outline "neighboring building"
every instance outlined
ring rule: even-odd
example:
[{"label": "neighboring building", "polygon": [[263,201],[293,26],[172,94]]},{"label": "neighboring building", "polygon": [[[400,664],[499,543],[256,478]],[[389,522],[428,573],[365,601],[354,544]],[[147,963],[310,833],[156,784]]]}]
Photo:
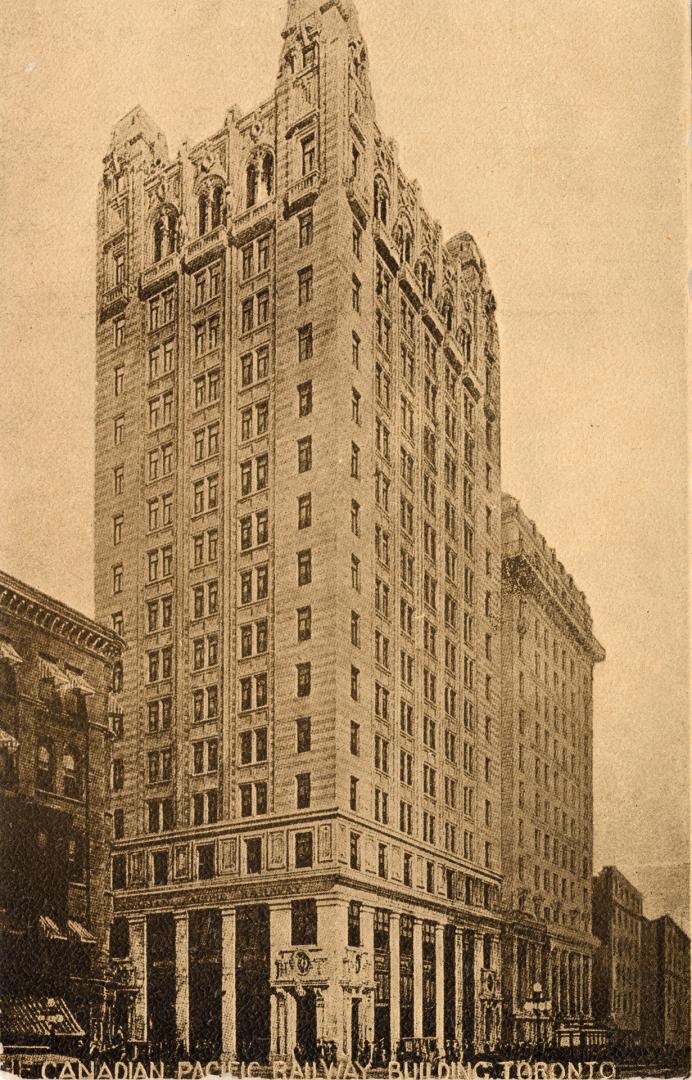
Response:
[{"label": "neighboring building", "polygon": [[641,988],[643,908],[641,893],[613,866],[604,868],[592,881],[593,933],[601,943],[594,960],[593,989],[594,1016],[605,1025],[613,1036],[624,1042],[639,1041],[642,1005]]},{"label": "neighboring building", "polygon": [[591,613],[585,597],[514,497],[502,495],[502,848],[503,896],[507,917],[503,940],[503,993],[505,997],[505,1037],[510,1040],[542,1041],[552,1033],[576,1031],[592,1016],[591,987],[593,953],[597,944],[591,933],[591,887],[593,838],[592,771],[593,729],[592,690],[594,665],[606,657],[593,633]]},{"label": "neighboring building", "polygon": [[641,1030],[644,1043],[689,1051],[690,1042],[690,938],[667,914],[653,921],[644,919],[643,929],[642,962]]},{"label": "neighboring building", "polygon": [[375,121],[366,52],[352,0],[290,0],[275,93],[251,114],[230,110],[219,132],[170,159],[164,137],[139,107],[115,125],[98,198],[96,609],[129,643],[122,683],[123,734],[113,753],[115,939],[139,973],[136,1038],[247,1057],[285,1057],[296,1043],[326,1038],[346,1056],[364,1039],[395,1049],[402,1037],[495,1043],[500,1029],[500,377],[495,305],[484,262],[467,233],[446,242]]},{"label": "neighboring building", "polygon": [[110,1034],[116,985],[107,962],[111,909],[109,847],[108,771],[110,762],[109,699],[113,669],[123,644],[110,630],[0,571],[0,933],[0,1037],[6,1053],[19,1046],[74,1049],[75,1042],[85,1035],[102,1040]]}]

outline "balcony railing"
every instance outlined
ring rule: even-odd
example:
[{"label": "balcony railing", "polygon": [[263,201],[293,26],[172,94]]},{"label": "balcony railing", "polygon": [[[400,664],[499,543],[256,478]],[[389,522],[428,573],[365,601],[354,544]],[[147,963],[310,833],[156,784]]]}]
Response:
[{"label": "balcony railing", "polygon": [[172,253],[165,258],[153,264],[142,271],[140,282],[140,287],[143,292],[160,281],[169,277],[173,277],[178,272],[179,266],[179,257],[176,253]]},{"label": "balcony railing", "polygon": [[115,313],[125,307],[129,300],[130,296],[129,282],[123,281],[111,287],[104,292],[101,306],[103,315]]},{"label": "balcony railing", "polygon": [[366,226],[370,217],[369,210],[369,202],[365,192],[360,181],[357,177],[351,176],[345,180],[345,184],[347,196],[353,210],[360,221],[361,225]]},{"label": "balcony railing", "polygon": [[209,232],[188,244],[185,255],[185,261],[188,268],[191,263],[196,263],[202,261],[224,245],[226,236],[223,226],[219,226]]},{"label": "balcony railing", "polygon": [[239,242],[261,231],[268,226],[275,216],[275,204],[272,199],[260,205],[251,207],[234,219],[232,234],[234,242]]},{"label": "balcony railing", "polygon": [[307,205],[316,198],[319,191],[320,175],[318,171],[314,170],[294,183],[286,192],[284,200],[284,208],[286,216]]}]

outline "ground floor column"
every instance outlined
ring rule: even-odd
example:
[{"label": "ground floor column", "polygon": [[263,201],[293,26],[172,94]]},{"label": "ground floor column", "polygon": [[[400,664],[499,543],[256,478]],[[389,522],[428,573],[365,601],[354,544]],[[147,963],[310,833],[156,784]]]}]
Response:
[{"label": "ground floor column", "polygon": [[147,925],[145,916],[134,916],[129,919],[129,949],[130,959],[134,972],[137,994],[132,1005],[131,1028],[129,1035],[131,1040],[142,1042],[148,1039],[147,996]]},{"label": "ground floor column", "polygon": [[[269,1037],[270,1059],[277,1058],[283,1060],[289,1060],[296,1042],[296,1003],[294,995],[280,988],[275,991],[276,1003],[273,1008],[270,1001],[270,1033]],[[282,950],[290,947],[291,939],[291,903],[282,902],[271,904],[269,912],[270,961],[270,982],[275,977],[278,955]]]},{"label": "ground floor column", "polygon": [[236,918],[235,909],[229,908],[221,910],[221,1011],[222,1049],[223,1057],[232,1060],[236,1053]]},{"label": "ground floor column", "polygon": [[414,916],[413,928],[413,1038],[423,1038],[423,953],[422,920]]},{"label": "ground floor column", "polygon": [[390,912],[389,938],[390,956],[390,1058],[395,1059],[400,1036],[400,913]]},{"label": "ground floor column", "polygon": [[463,1044],[463,1020],[464,986],[463,945],[463,928],[455,926],[454,951],[455,991],[455,1017],[454,1036],[461,1048]]},{"label": "ground floor column", "polygon": [[438,922],[435,926],[435,1033],[440,1054],[444,1056],[445,1049],[444,1030],[444,993],[445,989],[444,970],[444,925]]},{"label": "ground floor column", "polygon": [[178,1049],[182,1049],[187,1053],[189,1049],[190,1022],[189,995],[189,930],[188,911],[175,913],[174,917],[175,923],[175,1012],[176,1042]]},{"label": "ground floor column", "polygon": [[[361,909],[361,943],[373,960],[373,975],[376,979],[374,970],[375,948],[374,936],[375,910],[373,906],[364,903]],[[365,994],[361,1004],[362,1018],[361,1016],[361,1038],[373,1044],[375,1032],[375,993]]]}]

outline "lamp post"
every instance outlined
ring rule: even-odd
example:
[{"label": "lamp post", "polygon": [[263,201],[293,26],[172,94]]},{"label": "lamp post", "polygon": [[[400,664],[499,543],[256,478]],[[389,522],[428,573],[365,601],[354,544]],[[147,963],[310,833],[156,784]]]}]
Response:
[{"label": "lamp post", "polygon": [[541,982],[534,982],[532,989],[532,1002],[535,1010],[536,1032],[536,1044],[538,1045],[541,1041],[541,1026],[542,1014],[546,1013],[550,1010],[551,1004],[546,998]]}]

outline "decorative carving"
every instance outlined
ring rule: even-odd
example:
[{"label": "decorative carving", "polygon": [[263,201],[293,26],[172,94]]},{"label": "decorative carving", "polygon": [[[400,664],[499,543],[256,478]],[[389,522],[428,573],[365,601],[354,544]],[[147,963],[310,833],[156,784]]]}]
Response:
[{"label": "decorative carving", "polygon": [[327,958],[323,953],[310,952],[300,949],[286,949],[279,952],[276,961],[276,980],[284,982],[291,982],[297,987],[303,982],[324,982],[327,963]]}]

